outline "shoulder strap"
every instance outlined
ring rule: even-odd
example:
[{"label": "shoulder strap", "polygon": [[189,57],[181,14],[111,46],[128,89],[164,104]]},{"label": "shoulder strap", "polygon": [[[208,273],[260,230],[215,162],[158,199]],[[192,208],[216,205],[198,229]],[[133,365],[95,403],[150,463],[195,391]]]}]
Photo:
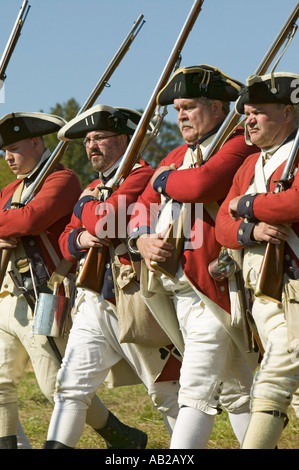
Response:
[{"label": "shoulder strap", "polygon": [[[53,262],[56,267],[55,271],[52,274],[48,282],[48,287],[52,290],[54,290],[54,285],[61,285],[64,281],[67,275],[74,264],[74,263],[70,262],[63,258],[60,260],[49,239],[45,232],[41,232],[40,236]],[[64,286],[66,289],[66,285],[64,282]]]}]

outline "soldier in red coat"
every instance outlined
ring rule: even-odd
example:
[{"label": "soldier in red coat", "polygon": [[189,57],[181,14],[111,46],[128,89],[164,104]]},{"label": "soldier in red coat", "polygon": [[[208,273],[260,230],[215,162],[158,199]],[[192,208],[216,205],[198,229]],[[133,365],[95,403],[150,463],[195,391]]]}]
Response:
[{"label": "soldier in red coat", "polygon": [[[169,344],[170,340],[157,346],[144,345],[147,338],[141,338],[142,343],[120,341],[120,331],[118,322],[119,306],[117,292],[137,279],[125,242],[130,214],[130,206],[134,204],[153,174],[152,167],[140,159],[134,166],[130,173],[115,191],[111,192],[113,179],[141,116],[137,111],[126,108],[116,108],[105,105],[97,105],[68,123],[57,136],[64,140],[83,138],[88,159],[99,176],[84,191],[74,208],[72,219],[61,236],[59,241],[62,252],[66,259],[74,263],[84,264],[84,259],[90,247],[100,249],[104,244],[109,246],[109,257],[105,264],[103,284],[98,292],[94,291],[91,286],[80,286],[77,290],[74,320],[62,366],[57,377],[57,387],[54,398],[55,405],[50,424],[45,449],[74,448],[79,440],[84,427],[86,412],[98,388],[107,378],[107,374],[111,371],[118,385],[129,385],[134,371],[134,379],[144,384],[155,406],[161,413],[170,433],[178,413],[177,400],[178,382],[161,376],[170,358],[169,350],[163,347]],[[145,448],[147,440],[146,433],[140,436],[128,433],[127,440],[120,436],[119,445],[131,445],[131,448]],[[108,423],[114,423],[115,417],[109,412]],[[131,304],[138,295],[138,290],[130,298]],[[141,304],[132,308],[144,308],[144,303],[141,298]],[[181,363],[177,359],[177,371]],[[156,343],[156,338],[149,339]],[[127,309],[132,310],[128,303]],[[101,198],[97,197],[99,190]]]},{"label": "soldier in red coat", "polygon": [[[131,222],[131,235],[128,242],[132,252],[139,252],[144,260],[141,277],[141,289],[148,306],[183,355],[180,379],[179,403],[180,409],[171,443],[171,448],[205,448],[212,431],[215,417],[221,404],[227,408],[235,433],[240,441],[249,417],[249,393],[252,380],[252,372],[231,336],[236,333],[230,317],[230,301],[227,281],[217,283],[209,276],[208,265],[218,255],[220,247],[215,238],[215,220],[217,212],[231,185],[234,173],[253,150],[245,143],[243,130],[239,127],[218,152],[207,160],[209,146],[229,111],[229,102],[236,100],[242,84],[224,74],[218,69],[205,65],[179,68],[158,96],[158,104],[165,105],[173,103],[177,113],[178,124],[186,143],[174,150],[161,162],[150,183],[137,201],[138,216],[133,214]],[[173,255],[173,248],[164,238],[164,234],[178,205],[188,212],[184,228],[184,244],[177,269],[172,278],[163,271],[165,261]],[[155,212],[154,207],[162,203],[157,227],[153,216]],[[159,270],[152,262],[160,263]]]},{"label": "soldier in red coat", "polygon": [[[31,273],[29,267],[32,267],[38,292],[48,292],[47,282],[51,274],[55,269],[55,264],[44,242],[49,243],[57,256],[61,258],[58,240],[60,234],[69,219],[73,205],[81,187],[79,180],[73,172],[59,165],[54,173],[48,177],[42,189],[30,203],[23,207],[20,203],[23,193],[32,185],[51,154],[50,150],[45,147],[42,135],[57,132],[66,122],[59,117],[40,113],[12,113],[4,116],[0,121],[0,147],[5,153],[5,158],[9,167],[18,178],[3,189],[0,194],[0,248],[11,250],[11,254],[6,271],[1,273],[3,277],[0,296],[1,307],[0,320],[0,344],[1,351],[0,384],[0,448],[13,448],[17,446],[17,423],[18,419],[17,392],[18,382],[30,357],[38,381],[42,391],[50,400],[53,394],[55,379],[59,365],[56,355],[63,353],[63,340],[53,341],[52,347],[46,337],[38,336],[31,337],[34,306],[35,300]],[[73,192],[66,190],[69,186],[73,188]]]},{"label": "soldier in red coat", "polygon": [[[67,341],[68,330],[62,338],[33,333],[36,296],[54,293],[48,284],[49,277],[56,273],[56,268],[62,257],[58,242],[59,236],[69,221],[75,204],[82,190],[80,182],[74,172],[59,164],[47,178],[39,192],[26,205],[22,204],[22,197],[36,180],[51,155],[50,150],[45,147],[42,135],[57,132],[66,122],[59,117],[42,113],[15,113],[4,116],[0,121],[0,147],[5,153],[5,158],[10,168],[18,178],[2,190],[0,194],[0,248],[10,250],[11,254],[1,287],[0,300],[0,448],[17,448],[18,402],[17,392],[19,381],[30,358],[39,385],[45,396],[52,402],[58,372]],[[107,419],[108,411],[99,398],[95,396],[87,416],[87,422],[102,436],[108,437]],[[68,293],[61,287],[59,295],[70,295],[70,283],[64,282]],[[122,438],[124,438],[126,429],[132,429],[118,422],[117,427],[122,426]],[[114,438],[120,438],[114,426]],[[18,444],[21,433],[21,428],[18,432]],[[111,424],[108,433],[112,437]],[[22,435],[26,446],[30,445]],[[109,440],[110,447],[116,441]]]},{"label": "soldier in red coat", "polygon": [[[298,290],[299,228],[298,195],[299,175],[297,171],[290,187],[280,192],[274,191],[281,176],[289,154],[293,146],[299,121],[298,92],[299,75],[295,74],[277,72],[260,77],[253,75],[248,78],[246,87],[236,104],[237,110],[246,115],[246,131],[250,142],[257,145],[261,150],[248,158],[237,172],[232,187],[220,209],[216,223],[216,237],[221,244],[229,248],[243,250],[243,274],[245,285],[252,293],[252,314],[264,349],[264,353],[259,372],[255,376],[252,390],[251,417],[242,448],[275,448],[286,423],[288,407],[299,384],[298,339]],[[258,276],[267,242],[278,246],[284,241],[284,282],[282,302],[261,296],[256,291]]]}]

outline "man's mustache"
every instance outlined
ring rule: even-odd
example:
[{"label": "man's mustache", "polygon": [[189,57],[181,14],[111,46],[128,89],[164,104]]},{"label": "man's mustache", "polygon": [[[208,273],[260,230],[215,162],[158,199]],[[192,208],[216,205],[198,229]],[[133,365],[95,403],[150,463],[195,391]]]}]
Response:
[{"label": "man's mustache", "polygon": [[180,127],[181,132],[184,127],[188,127],[193,128],[193,125],[188,121],[184,120],[180,122],[179,127],[180,125]]},{"label": "man's mustache", "polygon": [[103,153],[99,150],[92,150],[94,151],[90,151],[88,154],[89,159],[91,159],[91,157],[96,155],[103,156]]}]

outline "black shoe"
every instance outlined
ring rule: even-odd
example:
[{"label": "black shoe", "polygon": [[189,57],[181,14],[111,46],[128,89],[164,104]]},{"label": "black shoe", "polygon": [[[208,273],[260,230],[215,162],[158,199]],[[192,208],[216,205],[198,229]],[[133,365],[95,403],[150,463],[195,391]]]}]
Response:
[{"label": "black shoe", "polygon": [[17,449],[17,436],[13,435],[11,436],[0,437],[0,449]]},{"label": "black shoe", "polygon": [[52,441],[46,441],[43,446],[43,449],[72,449],[72,448],[65,445],[64,444],[57,441]]},{"label": "black shoe", "polygon": [[140,430],[126,425],[121,422],[109,411],[108,419],[106,425],[101,429],[97,429],[96,432],[103,437],[106,443],[108,449],[145,449],[147,444],[148,437],[147,434]]}]

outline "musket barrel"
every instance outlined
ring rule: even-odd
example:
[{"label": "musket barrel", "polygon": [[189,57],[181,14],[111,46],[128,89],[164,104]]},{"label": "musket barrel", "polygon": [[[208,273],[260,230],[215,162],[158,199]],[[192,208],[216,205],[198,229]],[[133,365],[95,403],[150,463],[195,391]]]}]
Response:
[{"label": "musket barrel", "polygon": [[209,159],[213,155],[217,152],[228,138],[234,128],[236,127],[240,120],[241,115],[233,107],[218,130],[210,145],[206,150],[204,156],[205,161]]},{"label": "musket barrel", "polygon": [[51,156],[47,161],[40,173],[40,178],[32,184],[32,187],[27,189],[22,195],[20,202],[23,205],[25,205],[32,199],[33,195],[39,191],[43,183],[45,178],[58,163],[62,157],[65,151],[69,144],[69,141],[60,141],[54,150]]},{"label": "musket barrel", "polygon": [[115,69],[128,51],[131,44],[137,35],[141,28],[145,22],[144,15],[140,14],[136,21],[134,23],[130,31],[116,53],[113,59],[110,63],[100,79],[85,102],[82,106],[77,115],[81,114],[92,106],[99,95],[107,84],[108,81]]},{"label": "musket barrel", "polygon": [[[295,23],[299,15],[299,1],[287,19],[258,66],[253,74],[258,75],[263,75],[266,71],[289,34],[295,28]],[[233,108],[230,112],[217,132],[214,138],[206,151],[204,156],[205,160],[209,158],[218,151],[231,134],[231,133],[240,120],[241,115]]]},{"label": "musket barrel", "polygon": [[257,68],[255,74],[258,75],[263,75],[267,70],[277,53],[280,48],[290,32],[294,27],[299,15],[299,2],[297,2],[292,11],[286,20],[284,24],[279,32]]},{"label": "musket barrel", "polygon": [[298,127],[297,132],[290,153],[279,181],[283,182],[287,182],[294,168],[294,164],[296,156],[297,156],[299,145],[299,129]]},{"label": "musket barrel", "polygon": [[196,0],[192,6],[175,44],[149,101],[144,111],[132,138],[122,159],[115,176],[111,183],[111,187],[116,185],[125,178],[132,167],[131,161],[137,158],[140,148],[146,134],[147,129],[155,109],[156,105],[156,99],[159,92],[166,84],[172,72],[183,47],[198,16],[202,8],[203,0]]},{"label": "musket barrel", "polygon": [[29,9],[30,9],[30,5],[27,6],[28,0],[24,0],[19,13],[16,20],[10,36],[0,61],[0,78],[3,82],[6,77],[5,72],[10,58],[12,54],[18,39],[21,33],[21,30],[27,16]]}]

